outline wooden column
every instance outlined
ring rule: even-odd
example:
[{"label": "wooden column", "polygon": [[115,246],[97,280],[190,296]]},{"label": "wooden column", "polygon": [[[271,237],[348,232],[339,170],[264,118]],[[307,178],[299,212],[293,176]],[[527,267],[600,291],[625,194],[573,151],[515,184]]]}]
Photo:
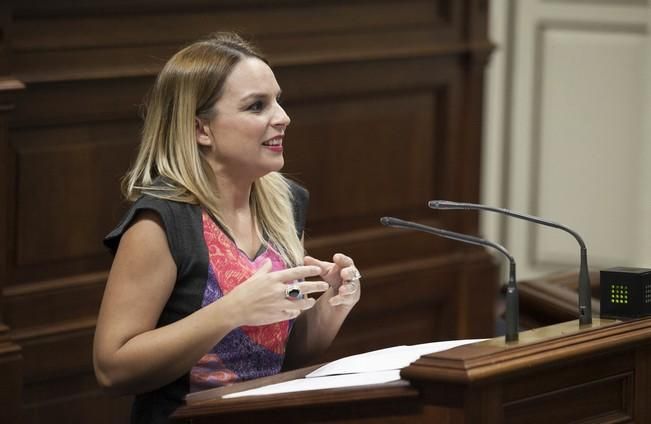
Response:
[{"label": "wooden column", "polygon": [[14,234],[12,230],[13,196],[12,190],[13,184],[9,184],[12,173],[13,163],[9,153],[8,127],[10,115],[14,109],[16,98],[24,87],[22,83],[8,75],[9,71],[9,66],[7,42],[10,14],[6,6],[0,6],[0,180],[5,182],[0,185],[0,356],[0,374],[2,381],[0,388],[0,422],[12,423],[18,421],[20,414],[22,383],[22,359],[20,347],[13,342],[10,336],[10,329],[5,323],[3,316],[3,290],[10,277],[9,266],[9,259],[12,254],[10,242]]}]

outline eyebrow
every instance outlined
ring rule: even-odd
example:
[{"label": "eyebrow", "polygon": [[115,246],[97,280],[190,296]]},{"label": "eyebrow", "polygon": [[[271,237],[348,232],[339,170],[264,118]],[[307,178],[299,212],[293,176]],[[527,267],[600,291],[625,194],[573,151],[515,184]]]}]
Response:
[{"label": "eyebrow", "polygon": [[[240,102],[242,103],[246,103],[248,101],[255,99],[264,99],[269,97],[268,94],[260,92],[254,92],[249,94],[248,94],[242,98],[241,98]],[[282,93],[282,90],[279,90],[277,96],[275,97],[280,97]]]}]

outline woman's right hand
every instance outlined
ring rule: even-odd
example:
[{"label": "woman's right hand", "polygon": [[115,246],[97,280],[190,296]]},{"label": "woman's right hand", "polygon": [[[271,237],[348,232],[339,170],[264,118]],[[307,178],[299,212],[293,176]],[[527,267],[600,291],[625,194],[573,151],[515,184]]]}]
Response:
[{"label": "woman's right hand", "polygon": [[[326,291],[329,287],[328,283],[321,281],[300,281],[308,277],[317,276],[322,272],[319,266],[300,266],[272,272],[272,263],[268,258],[263,264],[253,275],[224,296],[224,300],[228,299],[235,302],[236,308],[240,316],[239,325],[259,326],[296,318],[304,310],[310,309],[315,303],[314,299],[307,296],[308,294]],[[286,286],[291,283],[295,283],[303,296],[299,299],[286,298]]]}]

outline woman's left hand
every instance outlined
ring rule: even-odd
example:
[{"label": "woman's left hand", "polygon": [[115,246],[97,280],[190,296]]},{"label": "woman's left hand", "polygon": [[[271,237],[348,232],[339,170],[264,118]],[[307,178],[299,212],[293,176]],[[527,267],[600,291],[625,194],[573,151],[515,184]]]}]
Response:
[{"label": "woman's left hand", "polygon": [[304,265],[318,265],[322,270],[321,275],[322,279],[329,284],[336,294],[329,299],[329,303],[333,306],[337,306],[342,305],[350,307],[354,306],[359,301],[361,294],[361,288],[360,281],[361,275],[355,266],[353,259],[340,253],[333,255],[333,262],[322,261],[309,256],[304,257]]}]

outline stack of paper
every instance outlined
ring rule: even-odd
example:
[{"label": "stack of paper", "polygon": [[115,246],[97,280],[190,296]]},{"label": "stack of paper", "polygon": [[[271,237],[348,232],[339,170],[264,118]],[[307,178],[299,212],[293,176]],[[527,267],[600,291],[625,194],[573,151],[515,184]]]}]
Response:
[{"label": "stack of paper", "polygon": [[446,350],[466,344],[478,342],[485,339],[471,339],[428,343],[408,346],[404,345],[364,353],[343,358],[324,365],[303,378],[265,386],[253,389],[226,395],[222,398],[234,398],[246,396],[264,395],[323,389],[360,386],[387,383],[400,380],[400,370],[425,355]]}]

